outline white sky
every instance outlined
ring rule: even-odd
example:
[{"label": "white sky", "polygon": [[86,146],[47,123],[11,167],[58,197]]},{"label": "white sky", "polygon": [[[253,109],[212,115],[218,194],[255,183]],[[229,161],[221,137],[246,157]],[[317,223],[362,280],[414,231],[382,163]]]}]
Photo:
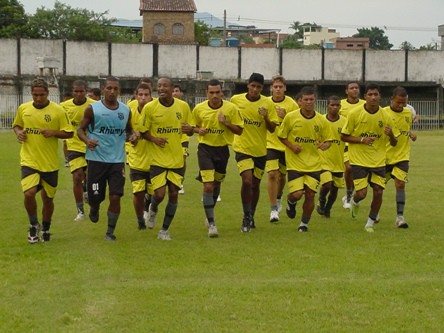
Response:
[{"label": "white sky", "polygon": [[[416,47],[432,43],[441,43],[437,31],[439,25],[444,24],[444,0],[425,0],[421,1],[405,0],[374,0],[370,1],[350,0],[319,0],[315,1],[289,0],[261,1],[257,0],[195,0],[196,5],[199,12],[208,12],[219,18],[223,18],[224,8],[227,12],[227,20],[232,23],[238,23],[242,25],[254,25],[259,28],[280,29],[284,32],[295,32],[287,27],[296,20],[302,23],[309,22],[314,22],[325,27],[334,28],[344,37],[357,33],[357,28],[376,26],[385,30],[390,42],[397,48],[404,41],[408,41]],[[108,10],[110,17],[128,19],[140,19],[139,12],[139,0],[59,0],[75,8],[88,8],[95,12],[101,13]],[[53,8],[55,0],[19,0],[24,6],[26,13],[34,14],[37,7]]]}]

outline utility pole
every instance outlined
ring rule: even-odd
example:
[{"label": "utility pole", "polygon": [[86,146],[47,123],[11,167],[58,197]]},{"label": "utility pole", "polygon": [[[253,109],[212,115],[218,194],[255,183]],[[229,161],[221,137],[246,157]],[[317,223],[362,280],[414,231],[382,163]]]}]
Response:
[{"label": "utility pole", "polygon": [[223,47],[227,46],[226,45],[226,26],[227,22],[226,15],[226,10],[224,10],[224,18],[223,33]]}]

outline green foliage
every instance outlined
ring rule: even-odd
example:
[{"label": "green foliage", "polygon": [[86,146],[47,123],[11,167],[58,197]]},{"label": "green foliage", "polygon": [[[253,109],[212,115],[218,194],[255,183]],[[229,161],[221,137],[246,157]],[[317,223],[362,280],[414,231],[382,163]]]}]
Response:
[{"label": "green foliage", "polygon": [[204,46],[208,46],[209,42],[209,38],[212,37],[211,28],[211,27],[204,22],[200,20],[194,22],[195,34],[195,40],[199,45]]},{"label": "green foliage", "polygon": [[430,43],[419,47],[419,50],[438,50],[438,44],[436,43]]},{"label": "green foliage", "polygon": [[[242,213],[240,198],[240,180],[234,159],[230,159],[227,176],[222,186],[221,201],[215,208],[220,237],[212,240],[207,237],[201,200],[202,185],[193,179],[197,172],[195,137],[191,138],[184,195],[180,197],[176,216],[171,226],[172,242],[163,242],[156,239],[157,225],[155,230],[138,231],[132,205],[131,187],[128,180],[116,233],[118,240],[114,243],[104,241],[107,201],[102,204],[100,223],[71,222],[76,212],[71,188],[72,177],[67,168],[61,168],[52,229],[53,237],[50,243],[30,245],[26,242],[27,221],[20,187],[19,146],[11,130],[0,133],[0,154],[2,194],[0,205],[2,217],[0,278],[3,286],[0,313],[2,332],[274,332],[441,332],[444,315],[442,308],[444,293],[442,274],[444,225],[438,212],[444,192],[437,182],[442,166],[442,147],[444,143],[444,132],[420,132],[413,146],[407,191],[406,216],[411,229],[399,230],[393,226],[396,212],[393,180],[388,183],[381,212],[382,219],[372,235],[363,230],[370,202],[370,196],[362,202],[359,219],[354,222],[340,204],[341,189],[329,220],[322,218],[315,212],[310,223],[310,232],[302,235],[296,231],[298,220],[289,220],[282,212],[280,224],[272,225],[268,222],[269,206],[266,188],[266,174],[262,182],[262,191],[256,215],[257,230],[243,235],[239,230]],[[161,225],[165,201],[160,206],[158,221]],[[298,203],[298,217],[303,206]]]},{"label": "green foliage", "polygon": [[54,3],[54,9],[48,9],[43,6],[37,9],[35,15],[31,16],[28,24],[27,37],[33,38],[64,39],[78,41],[101,41],[124,42],[136,42],[141,39],[141,35],[136,35],[128,28],[118,28],[111,25],[117,20],[105,18],[108,12],[96,13],[87,9],[75,8],[57,1]]},{"label": "green foliage", "polygon": [[285,49],[299,49],[304,47],[303,43],[299,41],[298,35],[294,34],[293,35],[289,35],[285,38],[282,40],[281,47]]},{"label": "green foliage", "polygon": [[403,41],[399,47],[401,50],[414,50],[415,48],[410,42],[406,41],[405,41],[404,42]]},{"label": "green foliage", "polygon": [[358,33],[353,35],[353,37],[360,37],[369,38],[369,45],[370,49],[387,50],[391,49],[394,45],[390,43],[388,38],[385,34],[384,30],[381,29],[377,27],[372,27],[370,28],[359,28],[357,29]]},{"label": "green foliage", "polygon": [[25,13],[23,5],[16,0],[0,0],[0,38],[14,38],[18,35],[21,35],[26,29],[25,27],[28,19]]}]

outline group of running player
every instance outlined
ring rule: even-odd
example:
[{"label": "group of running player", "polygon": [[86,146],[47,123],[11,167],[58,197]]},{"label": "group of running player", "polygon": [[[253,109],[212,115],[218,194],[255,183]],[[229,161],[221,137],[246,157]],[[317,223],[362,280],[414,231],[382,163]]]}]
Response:
[{"label": "group of running player", "polygon": [[[271,97],[263,96],[264,76],[253,72],[248,81],[246,93],[235,95],[228,102],[224,97],[222,83],[211,79],[207,86],[207,100],[195,106],[192,112],[188,104],[179,98],[182,91],[168,77],[157,80],[157,98],[153,98],[151,80],[141,81],[135,90],[134,99],[125,105],[117,100],[121,88],[117,78],[107,77],[102,90],[103,96],[98,102],[87,97],[87,84],[83,81],[75,81],[72,88],[73,98],[58,105],[48,100],[48,84],[39,78],[31,86],[33,101],[20,105],[13,127],[21,146],[22,187],[30,225],[28,235],[29,243],[50,240],[50,226],[54,207],[53,200],[57,185],[58,160],[57,139],[66,139],[77,214],[73,221],[85,220],[84,199],[90,204],[89,218],[94,223],[99,220],[100,204],[104,201],[108,185],[109,201],[105,239],[116,240],[114,233],[120,213],[120,199],[123,194],[125,163],[129,165],[135,211],[139,230],[154,229],[160,205],[168,193],[162,225],[158,233],[159,240],[170,240],[169,229],[176,212],[179,192],[184,178],[189,137],[196,133],[198,140],[199,179],[203,185],[202,201],[209,238],[219,236],[216,225],[215,208],[226,173],[232,144],[241,180],[241,194],[243,213],[241,232],[248,232],[256,227],[254,218],[260,194],[260,183],[264,173],[269,174],[267,187],[270,203],[270,223],[279,222],[282,205],[286,205],[286,215],[295,219],[297,202],[304,197],[298,231],[306,233],[315,205],[315,194],[320,192],[316,212],[328,218],[340,188],[346,183],[346,194],[343,199],[343,206],[350,209],[352,217],[356,218],[360,202],[366,197],[368,185],[373,188],[373,197],[365,230],[372,233],[374,224],[378,222],[383,190],[388,179],[395,179],[397,208],[396,227],[408,228],[404,216],[405,194],[410,150],[409,141],[417,139],[411,128],[413,116],[407,107],[407,91],[399,86],[393,91],[390,107],[380,107],[380,88],[372,83],[365,86],[363,101],[359,97],[359,84],[353,81],[346,86],[347,98],[342,100],[335,95],[328,98],[326,115],[322,115],[315,110],[316,94],[312,87],[302,87],[295,100],[286,95],[286,80],[280,75],[271,78]],[[42,227],[37,216],[36,194],[40,189],[43,201]],[[288,194],[286,200],[282,197],[287,179]]]}]

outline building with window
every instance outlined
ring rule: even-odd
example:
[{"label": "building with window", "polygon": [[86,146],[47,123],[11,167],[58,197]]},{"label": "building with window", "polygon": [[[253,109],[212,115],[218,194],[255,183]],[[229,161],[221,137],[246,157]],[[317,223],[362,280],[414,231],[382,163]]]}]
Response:
[{"label": "building with window", "polygon": [[142,42],[147,43],[176,44],[195,44],[194,31],[194,14],[197,10],[194,0],[140,0],[140,14],[143,18],[143,33]]},{"label": "building with window", "polygon": [[369,38],[351,37],[344,37],[342,38],[337,38],[335,41],[336,45],[336,49],[348,49],[357,50],[368,49],[369,47]]},{"label": "building with window", "polygon": [[331,42],[335,39],[339,37],[340,35],[335,29],[327,28],[320,26],[314,25],[309,26],[303,26],[304,31],[303,36],[303,44],[306,46],[315,44],[322,45],[325,43]]}]

